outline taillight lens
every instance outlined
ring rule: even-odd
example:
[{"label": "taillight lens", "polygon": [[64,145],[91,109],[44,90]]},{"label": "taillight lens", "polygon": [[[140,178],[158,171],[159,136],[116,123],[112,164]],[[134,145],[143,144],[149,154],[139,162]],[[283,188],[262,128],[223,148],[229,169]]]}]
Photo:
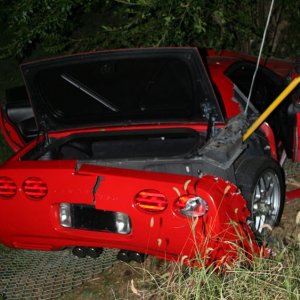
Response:
[{"label": "taillight lens", "polygon": [[29,177],[31,178],[27,178],[23,183],[22,188],[26,196],[32,199],[39,200],[43,198],[47,195],[48,191],[48,188],[46,183],[41,179],[37,177]]},{"label": "taillight lens", "polygon": [[163,194],[156,190],[148,189],[142,191],[138,193],[135,199],[135,205],[140,209],[149,212],[160,212],[164,211],[167,207],[168,203],[167,198]]},{"label": "taillight lens", "polygon": [[179,197],[177,201],[175,203],[175,207],[176,211],[185,216],[190,217],[200,217],[205,215],[208,211],[208,205],[206,201],[200,197],[195,195],[184,195]]},{"label": "taillight lens", "polygon": [[10,198],[16,195],[17,189],[15,182],[10,178],[8,177],[0,177],[0,197],[6,198]]}]

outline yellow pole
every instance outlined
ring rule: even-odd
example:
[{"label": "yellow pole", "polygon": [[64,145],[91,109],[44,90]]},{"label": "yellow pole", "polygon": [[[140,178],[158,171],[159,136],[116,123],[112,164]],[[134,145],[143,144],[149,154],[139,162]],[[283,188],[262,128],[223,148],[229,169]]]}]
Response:
[{"label": "yellow pole", "polygon": [[246,141],[253,133],[265,120],[281,102],[293,91],[300,82],[300,77],[296,77],[281,93],[272,103],[260,116],[248,129],[246,133],[243,136],[243,141]]}]

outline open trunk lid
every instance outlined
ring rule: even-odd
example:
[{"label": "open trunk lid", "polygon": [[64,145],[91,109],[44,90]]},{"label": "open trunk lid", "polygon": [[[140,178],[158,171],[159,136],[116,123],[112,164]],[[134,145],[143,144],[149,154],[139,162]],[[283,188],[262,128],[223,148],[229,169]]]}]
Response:
[{"label": "open trunk lid", "polygon": [[[37,128],[36,132],[47,132],[89,127],[142,124],[206,122],[212,115],[216,121],[224,122],[223,117],[197,48],[153,48],[151,49],[139,49],[96,52],[36,61],[23,64],[21,68],[32,108]],[[28,142],[28,137],[23,135],[23,140]]]},{"label": "open trunk lid", "polygon": [[216,119],[221,121],[222,117],[205,70],[197,50],[193,48],[158,48],[152,49],[119,50],[115,51],[90,53],[39,61],[22,65],[21,67],[34,111],[38,126],[43,126],[47,131],[97,126],[149,123],[193,121],[207,121],[208,116],[207,107],[215,114]]}]

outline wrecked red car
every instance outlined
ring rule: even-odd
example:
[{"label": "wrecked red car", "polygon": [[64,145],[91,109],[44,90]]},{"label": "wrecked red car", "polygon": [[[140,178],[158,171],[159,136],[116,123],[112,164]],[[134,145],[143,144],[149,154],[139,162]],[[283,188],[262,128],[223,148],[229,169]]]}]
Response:
[{"label": "wrecked red car", "polygon": [[44,250],[71,248],[77,256],[99,256],[102,248],[120,248],[118,257],[123,260],[143,260],[145,253],[168,259],[207,257],[210,262],[237,256],[236,244],[252,253],[258,251],[250,227],[257,233],[262,233],[265,226],[275,226],[279,221],[283,210],[285,187],[281,165],[286,155],[299,161],[298,144],[298,103],[290,96],[247,140],[242,138],[249,126],[286,86],[294,64],[273,61],[261,65],[252,91],[251,102],[246,103],[255,66],[254,59],[231,53],[204,52],[194,48],[154,48],[95,52],[26,63],[21,66],[28,96],[8,97],[6,105],[2,108],[0,121],[2,132],[8,143],[16,153],[0,167],[0,242],[9,247]]}]

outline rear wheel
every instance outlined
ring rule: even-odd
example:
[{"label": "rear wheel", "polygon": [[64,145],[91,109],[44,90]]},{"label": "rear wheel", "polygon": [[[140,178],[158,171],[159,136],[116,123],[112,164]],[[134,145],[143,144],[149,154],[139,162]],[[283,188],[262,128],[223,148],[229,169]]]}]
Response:
[{"label": "rear wheel", "polygon": [[236,172],[237,184],[247,202],[251,214],[250,219],[254,230],[259,234],[265,234],[268,230],[266,229],[271,229],[279,223],[283,212],[285,197],[285,191],[284,178],[282,170],[278,163],[269,158],[256,158],[254,159],[250,159],[245,161],[240,164]]}]

